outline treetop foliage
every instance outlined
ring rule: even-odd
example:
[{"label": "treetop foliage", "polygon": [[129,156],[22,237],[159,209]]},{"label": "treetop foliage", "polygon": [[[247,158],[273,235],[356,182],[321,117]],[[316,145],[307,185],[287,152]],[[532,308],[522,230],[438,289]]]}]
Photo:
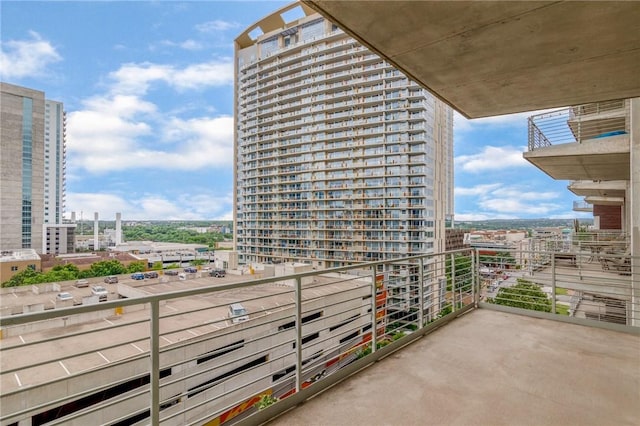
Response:
[{"label": "treetop foliage", "polygon": [[133,262],[127,267],[117,260],[113,259],[96,262],[87,270],[80,271],[76,265],[71,264],[57,265],[47,272],[38,272],[28,268],[16,274],[6,282],[2,283],[2,287],[12,287],[72,280],[130,273],[137,272],[142,272],[146,270],[146,266],[144,262]]}]

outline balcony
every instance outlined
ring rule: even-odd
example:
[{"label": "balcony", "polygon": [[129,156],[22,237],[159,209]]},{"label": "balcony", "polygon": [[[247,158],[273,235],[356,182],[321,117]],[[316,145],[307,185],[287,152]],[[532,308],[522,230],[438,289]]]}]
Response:
[{"label": "balcony", "polygon": [[[270,426],[309,424],[309,418],[316,424],[352,425],[405,424],[475,425],[522,424],[631,424],[640,414],[638,407],[637,363],[632,352],[639,349],[637,336],[484,309],[476,309],[426,337],[387,357],[331,389],[269,423]],[[613,361],[595,355],[615,352],[614,347],[622,348],[620,357]]]},{"label": "balcony", "polygon": [[570,191],[579,196],[614,197],[625,197],[625,194],[628,183],[621,180],[619,181],[572,181],[568,187]]},{"label": "balcony", "polygon": [[583,201],[574,201],[573,204],[573,211],[580,212],[593,212],[593,205]]},{"label": "balcony", "polygon": [[630,180],[630,167],[620,165],[630,165],[629,111],[629,101],[610,101],[573,107],[536,115],[529,118],[529,137],[528,152],[524,153],[524,158],[556,180]]},{"label": "balcony", "polygon": [[[503,251],[490,256],[474,250],[462,250],[313,272],[311,265],[284,265],[289,275],[267,278],[252,270],[250,275],[229,274],[224,278],[201,277],[174,283],[169,275],[142,284],[125,279],[111,288],[106,303],[85,299],[84,289],[71,289],[83,304],[73,307],[52,300],[45,287],[35,296],[29,288],[2,289],[13,297],[2,297],[0,378],[2,385],[2,425],[16,422],[82,424],[114,423],[131,424],[255,424],[268,420],[366,367],[359,373],[279,419],[273,424],[304,424],[307,418],[325,424],[377,424],[388,415],[392,423],[482,424],[515,423],[631,424],[640,416],[638,355],[640,348],[638,273],[632,274],[625,246],[613,243],[620,239],[599,234],[567,241],[539,240],[530,251]],[[250,315],[247,321],[228,316],[228,305],[241,302]],[[402,395],[389,411],[389,394]],[[523,283],[536,290],[518,288]]]}]

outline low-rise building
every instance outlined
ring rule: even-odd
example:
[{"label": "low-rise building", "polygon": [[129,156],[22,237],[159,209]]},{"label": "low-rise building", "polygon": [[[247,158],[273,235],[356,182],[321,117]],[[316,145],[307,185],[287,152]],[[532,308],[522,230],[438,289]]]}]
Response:
[{"label": "low-rise building", "polygon": [[17,273],[29,268],[35,271],[41,271],[41,258],[34,249],[18,249],[16,250],[3,250],[0,254],[0,283],[4,283]]}]

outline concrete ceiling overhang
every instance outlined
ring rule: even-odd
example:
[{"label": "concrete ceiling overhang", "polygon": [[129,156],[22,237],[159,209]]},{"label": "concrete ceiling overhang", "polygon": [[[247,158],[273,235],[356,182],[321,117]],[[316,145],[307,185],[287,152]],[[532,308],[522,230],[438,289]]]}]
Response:
[{"label": "concrete ceiling overhang", "polygon": [[600,205],[619,206],[624,205],[624,197],[606,197],[590,196],[585,198],[585,202],[594,205]]},{"label": "concrete ceiling overhang", "polygon": [[341,0],[301,0],[304,4],[316,10],[415,80],[468,118],[474,118],[640,96],[640,1],[565,1],[543,2],[515,1],[363,1]]},{"label": "concrete ceiling overhang", "polygon": [[571,143],[553,145],[524,153],[522,157],[556,180],[630,180],[630,158],[629,135],[616,135],[616,136]]},{"label": "concrete ceiling overhang", "polygon": [[614,180],[612,181],[576,181],[572,182],[568,185],[568,189],[576,195],[586,197],[586,196],[607,197],[625,197],[627,185],[627,181],[619,180]]}]

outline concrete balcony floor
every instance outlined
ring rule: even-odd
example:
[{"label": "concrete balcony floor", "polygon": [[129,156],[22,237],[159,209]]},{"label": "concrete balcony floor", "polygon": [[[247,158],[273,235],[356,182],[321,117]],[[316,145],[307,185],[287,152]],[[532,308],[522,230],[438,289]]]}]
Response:
[{"label": "concrete balcony floor", "polygon": [[292,410],[269,422],[270,426],[297,425],[597,425],[640,425],[640,336],[597,328],[500,312],[488,309],[476,309],[374,364]]}]

